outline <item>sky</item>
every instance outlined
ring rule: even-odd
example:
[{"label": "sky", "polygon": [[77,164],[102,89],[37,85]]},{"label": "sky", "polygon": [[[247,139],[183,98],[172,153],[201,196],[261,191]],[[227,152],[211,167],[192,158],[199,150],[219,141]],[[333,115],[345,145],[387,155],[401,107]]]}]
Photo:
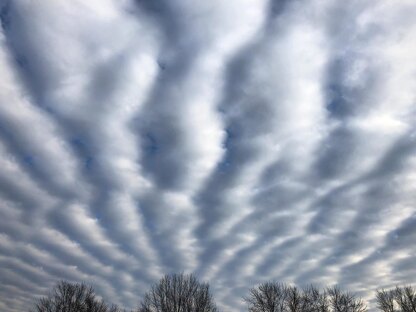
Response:
[{"label": "sky", "polygon": [[57,281],[88,282],[103,299],[133,309],[152,284],[167,273],[194,273],[202,281],[208,281],[220,310],[233,312],[246,310],[242,298],[252,286],[271,280],[302,285],[313,283],[320,286],[337,284],[370,300],[376,288],[416,282],[416,2],[412,0],[209,0],[0,0],[0,310],[7,312],[27,311],[35,298],[46,294]]}]

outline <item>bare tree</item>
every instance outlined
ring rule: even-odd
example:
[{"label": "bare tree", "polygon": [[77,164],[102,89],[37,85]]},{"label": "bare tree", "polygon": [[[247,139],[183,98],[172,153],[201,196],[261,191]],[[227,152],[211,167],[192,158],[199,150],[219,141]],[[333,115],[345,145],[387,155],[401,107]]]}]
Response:
[{"label": "bare tree", "polygon": [[172,275],[165,275],[157,284],[153,285],[150,291],[146,293],[139,307],[138,312],[216,312],[217,309],[209,289],[209,285],[206,283],[201,283],[192,275],[174,274]]},{"label": "bare tree", "polygon": [[303,293],[302,304],[303,312],[330,312],[330,303],[328,297],[327,291],[321,291],[316,287],[313,284],[303,289]]},{"label": "bare tree", "polygon": [[303,312],[305,307],[304,306],[305,302],[303,294],[301,290],[295,286],[288,286],[290,287],[286,287],[287,291],[286,302],[287,311],[290,312]]},{"label": "bare tree", "polygon": [[249,312],[285,312],[286,300],[288,293],[288,287],[283,284],[274,282],[267,282],[259,285],[258,287],[250,289],[249,296],[244,298],[244,301],[247,303]]},{"label": "bare tree", "polygon": [[381,311],[386,312],[395,312],[395,299],[394,290],[390,290],[380,289],[382,290],[377,290],[376,297],[377,306]]},{"label": "bare tree", "polygon": [[389,290],[382,289],[377,291],[376,301],[379,309],[384,312],[416,312],[416,289],[411,286],[407,286],[401,287],[397,286],[395,289]]},{"label": "bare tree", "polygon": [[329,299],[333,312],[364,312],[368,310],[364,302],[359,298],[357,298],[352,294],[348,292],[343,292],[340,288],[335,286],[336,287],[328,288],[327,290],[329,297]]},{"label": "bare tree", "polygon": [[249,296],[244,299],[248,306],[249,312],[366,312],[367,308],[362,300],[349,293],[343,292],[337,287],[333,287],[322,291],[312,285],[302,289],[295,286],[289,286],[279,283],[268,282],[261,284],[257,287],[250,290]]},{"label": "bare tree", "polygon": [[103,301],[98,299],[95,294],[93,288],[82,283],[73,284],[65,281],[60,281],[53,289],[49,296],[41,298],[35,303],[35,308],[31,312],[122,312],[118,307],[114,305],[110,307]]},{"label": "bare tree", "polygon": [[395,299],[399,306],[401,311],[406,312],[416,312],[416,289],[411,286],[406,286],[402,287],[396,287],[395,292]]}]

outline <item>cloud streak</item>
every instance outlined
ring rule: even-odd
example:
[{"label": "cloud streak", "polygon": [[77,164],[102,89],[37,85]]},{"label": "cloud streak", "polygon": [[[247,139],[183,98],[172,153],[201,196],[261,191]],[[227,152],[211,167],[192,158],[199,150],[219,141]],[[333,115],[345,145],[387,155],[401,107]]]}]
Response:
[{"label": "cloud streak", "polygon": [[244,307],[241,298],[256,283],[271,279],[297,283],[340,284],[369,298],[376,287],[413,282],[416,226],[416,160],[415,97],[416,5],[410,0],[392,1],[284,1],[274,0],[190,1],[184,0],[162,1],[45,1],[38,3],[0,0],[0,264],[0,309],[8,312],[27,310],[35,296],[43,295],[57,280],[88,281],[106,299],[133,309],[150,284],[166,272],[195,272],[199,278],[209,281],[221,309],[239,312]]}]

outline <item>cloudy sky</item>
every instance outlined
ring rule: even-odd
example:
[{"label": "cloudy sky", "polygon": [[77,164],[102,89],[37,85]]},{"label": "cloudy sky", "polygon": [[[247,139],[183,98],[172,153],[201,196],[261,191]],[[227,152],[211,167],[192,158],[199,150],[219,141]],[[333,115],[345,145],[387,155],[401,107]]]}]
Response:
[{"label": "cloudy sky", "polygon": [[337,283],[368,298],[377,287],[416,282],[416,4],[414,0],[209,0],[0,0],[0,311],[26,311],[36,296],[44,295],[57,280],[87,281],[107,300],[133,309],[143,293],[165,273],[193,272],[202,280],[209,281],[217,302],[224,311],[243,311],[241,297],[255,284],[273,279],[287,283],[329,285]]}]

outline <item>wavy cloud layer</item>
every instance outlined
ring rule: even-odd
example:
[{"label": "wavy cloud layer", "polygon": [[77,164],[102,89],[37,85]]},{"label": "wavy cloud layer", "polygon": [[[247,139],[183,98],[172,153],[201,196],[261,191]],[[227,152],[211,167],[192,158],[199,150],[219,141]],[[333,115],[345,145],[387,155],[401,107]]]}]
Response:
[{"label": "wavy cloud layer", "polygon": [[415,282],[416,228],[416,7],[415,1],[327,0],[216,0],[206,1],[172,0],[4,1],[0,2],[0,311],[26,311],[35,297],[44,294],[57,280],[88,281],[106,299],[132,309],[152,282],[169,272],[195,272],[200,279],[209,281],[220,307],[225,311],[242,311],[241,297],[256,283],[272,279],[301,284],[339,284],[369,297],[376,287]]}]

